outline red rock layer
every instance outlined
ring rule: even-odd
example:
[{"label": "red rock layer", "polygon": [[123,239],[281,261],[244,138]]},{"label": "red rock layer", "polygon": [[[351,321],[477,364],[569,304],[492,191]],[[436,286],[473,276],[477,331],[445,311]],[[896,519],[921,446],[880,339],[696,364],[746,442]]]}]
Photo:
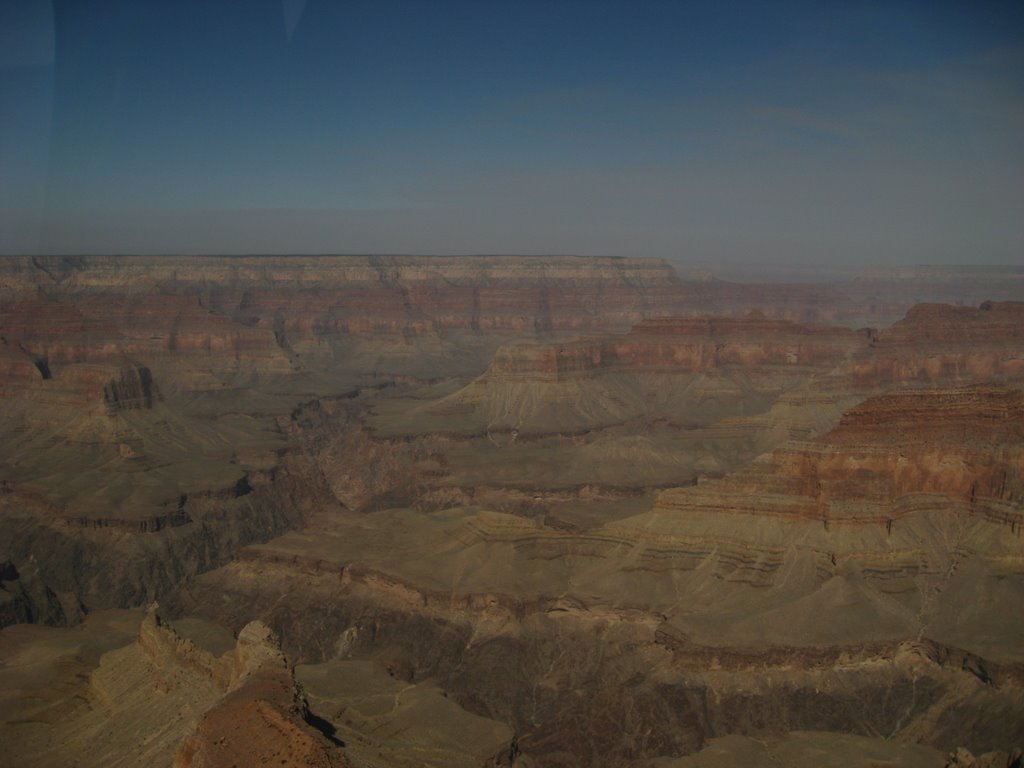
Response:
[{"label": "red rock layer", "polygon": [[710,504],[721,511],[736,510],[826,520],[875,522],[895,519],[941,500],[1016,526],[1024,519],[1024,396],[1020,390],[995,387],[975,387],[962,389],[904,391],[873,397],[847,412],[833,431],[807,443],[789,443],[746,471],[703,488],[666,491],[659,499],[659,506],[698,509]]},{"label": "red rock layer", "polygon": [[764,285],[680,281],[671,267],[661,260],[575,257],[335,257],[98,257],[0,260],[0,332],[6,344],[23,346],[30,354],[54,364],[109,359],[112,355],[195,354],[211,358],[256,356],[264,369],[285,370],[297,363],[291,353],[325,354],[318,344],[331,336],[388,333],[415,337],[459,331],[522,335],[624,330],[650,316],[710,313],[732,315],[760,307],[784,318],[833,322],[842,320],[844,297],[837,290],[820,286]]},{"label": "red rock layer", "polygon": [[756,368],[762,366],[825,366],[834,365],[867,346],[871,339],[871,332],[769,319],[757,312],[742,318],[661,318],[640,322],[625,336],[599,340],[543,345],[517,345],[500,350],[489,367],[488,374],[493,376],[530,375],[546,378],[560,378],[599,372],[625,371],[636,372],[694,372],[726,367]]},{"label": "red rock layer", "polygon": [[908,311],[903,319],[879,335],[882,344],[906,342],[916,343],[931,342],[948,343],[981,342],[990,343],[995,341],[1018,342],[1024,341],[1024,302],[985,302],[979,307],[964,307],[945,304],[917,304]]},{"label": "red rock layer", "polygon": [[904,319],[878,334],[878,342],[849,368],[854,382],[905,383],[966,383],[972,381],[1024,378],[1024,302],[987,302],[976,308],[930,304],[918,305],[909,310]]},{"label": "red rock layer", "polygon": [[252,622],[240,631],[235,650],[217,658],[179,636],[155,615],[155,606],[150,609],[139,630],[138,642],[159,669],[181,666],[198,676],[209,680],[224,693],[223,698],[203,715],[194,732],[183,741],[175,756],[173,768],[215,768],[231,766],[283,765],[316,768],[344,768],[350,765],[339,748],[307,722],[309,715],[305,700],[295,681],[293,672],[276,639],[268,628],[259,622]]}]

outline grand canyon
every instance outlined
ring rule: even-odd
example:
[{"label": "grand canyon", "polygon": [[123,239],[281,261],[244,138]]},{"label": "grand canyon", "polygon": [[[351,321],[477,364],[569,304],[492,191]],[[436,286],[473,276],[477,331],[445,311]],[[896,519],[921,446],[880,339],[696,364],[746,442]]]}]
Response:
[{"label": "grand canyon", "polygon": [[663,260],[559,256],[29,257],[0,258],[0,762],[14,766],[630,766],[1019,766],[1024,738],[1024,297],[1024,272],[1014,267],[866,269],[853,278],[813,282],[734,282],[679,271]]}]

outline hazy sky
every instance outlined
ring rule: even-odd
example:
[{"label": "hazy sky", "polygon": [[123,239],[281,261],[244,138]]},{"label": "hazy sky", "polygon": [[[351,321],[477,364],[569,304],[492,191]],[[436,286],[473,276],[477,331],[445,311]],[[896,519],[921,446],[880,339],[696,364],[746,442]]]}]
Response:
[{"label": "hazy sky", "polygon": [[184,252],[599,253],[706,261],[718,258],[871,263],[1024,263],[1024,2],[950,2],[578,2],[331,2],[320,0],[209,2],[39,2],[4,0],[0,5],[0,253]]}]

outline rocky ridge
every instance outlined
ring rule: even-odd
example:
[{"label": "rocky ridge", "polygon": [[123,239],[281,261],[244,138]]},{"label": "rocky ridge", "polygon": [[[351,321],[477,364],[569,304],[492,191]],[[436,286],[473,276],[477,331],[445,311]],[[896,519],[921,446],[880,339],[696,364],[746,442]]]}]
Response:
[{"label": "rocky ridge", "polygon": [[417,429],[481,431],[514,431],[520,435],[579,432],[619,423],[641,416],[680,420],[679,413],[690,417],[685,423],[734,415],[748,415],[817,374],[827,372],[869,345],[872,332],[771,320],[757,312],[742,318],[662,318],[639,323],[623,336],[553,344],[516,345],[499,349],[485,372],[463,389],[416,412],[417,425],[400,422],[404,432]]},{"label": "rocky ridge", "polygon": [[[5,742],[26,765],[130,766],[139,764],[193,766],[277,763],[317,766],[348,766],[340,747],[313,726],[304,697],[291,668],[270,631],[256,621],[241,630],[235,648],[218,656],[184,638],[158,617],[153,605],[142,619],[112,614],[106,619],[116,635],[129,625],[137,627],[134,637],[124,634],[129,643],[103,652],[100,637],[111,628],[88,625],[72,637],[73,630],[64,630],[50,641],[60,655],[7,653],[3,675],[15,678],[22,669],[36,669],[41,662],[58,671],[72,663],[83,670],[62,688],[40,691],[32,704],[15,718],[7,711],[0,726]],[[93,644],[99,644],[99,655],[82,655]]]},{"label": "rocky ridge", "polygon": [[[0,620],[74,623],[103,609],[161,600],[184,622],[202,616],[240,632],[255,617],[274,627],[317,688],[318,714],[360,747],[363,763],[414,764],[420,738],[439,764],[640,764],[676,759],[730,733],[768,740],[805,728],[983,752],[1021,740],[1021,627],[1007,609],[1021,600],[1021,303],[918,307],[889,329],[857,331],[819,325],[875,312],[852,307],[840,288],[688,283],[660,262],[613,259],[370,257],[167,259],[9,259],[0,266],[0,387],[9,406],[2,415]],[[291,716],[231,694],[211,705],[179,759],[217,762],[234,723],[281,734],[302,754],[313,754],[284,679],[260,682]],[[218,692],[218,666],[183,666]],[[445,727],[423,732],[423,707],[444,714]],[[350,695],[337,686],[350,678],[367,689]],[[465,743],[472,732],[486,753]]]},{"label": "rocky ridge", "polygon": [[[686,488],[661,491],[650,511],[580,531],[550,525],[544,516],[524,517],[469,507],[417,513],[386,509],[360,520],[317,519],[306,534],[293,534],[245,551],[233,565],[199,578],[177,610],[202,613],[228,593],[239,618],[256,614],[284,629],[299,659],[383,658],[407,679],[436,678],[471,712],[513,724],[522,753],[555,765],[603,757],[619,765],[638,764],[657,755],[693,751],[706,739],[734,732],[752,736],[811,728],[898,737],[946,750],[966,744],[970,749],[1009,748],[1024,736],[1010,724],[1022,721],[1024,671],[1017,641],[1024,631],[1005,610],[1020,601],[1024,559],[1020,533],[1021,391],[1004,385],[902,390],[873,397],[846,411],[833,430],[813,440],[787,443],[741,472]],[[607,715],[652,729],[646,741],[623,744],[615,728],[604,737],[571,724],[600,722]],[[583,702],[572,694],[582,687],[595,692]],[[532,692],[510,701],[500,691]],[[373,548],[380,536],[390,542],[386,552]],[[868,717],[855,701],[872,702]]]}]

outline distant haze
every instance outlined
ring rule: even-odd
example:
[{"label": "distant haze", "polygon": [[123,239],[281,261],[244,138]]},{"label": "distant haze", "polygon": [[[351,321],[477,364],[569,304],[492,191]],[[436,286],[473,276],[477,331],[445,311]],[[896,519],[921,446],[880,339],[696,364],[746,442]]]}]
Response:
[{"label": "distant haze", "polygon": [[1017,2],[818,3],[404,2],[86,3],[9,0],[0,6],[0,253],[569,253],[667,257],[679,264],[741,259],[759,263],[887,264],[1024,263],[1024,4]]}]

